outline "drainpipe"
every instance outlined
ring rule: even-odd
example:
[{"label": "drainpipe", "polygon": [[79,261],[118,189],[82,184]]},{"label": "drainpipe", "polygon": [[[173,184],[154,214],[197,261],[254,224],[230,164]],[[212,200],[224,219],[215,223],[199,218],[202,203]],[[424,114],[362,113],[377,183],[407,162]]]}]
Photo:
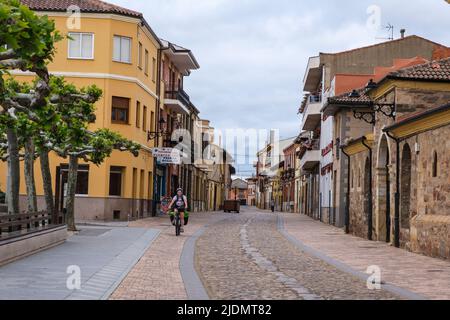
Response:
[{"label": "drainpipe", "polygon": [[349,214],[350,198],[350,172],[351,170],[350,155],[346,153],[343,147],[341,147],[341,149],[343,153],[347,158],[347,188],[346,199],[345,214],[344,218],[345,228],[345,233],[347,234],[351,233],[349,231],[349,218],[350,212]]},{"label": "drainpipe", "polygon": [[369,151],[369,195],[368,212],[368,239],[372,241],[372,236],[373,230],[372,232],[373,226],[373,210],[372,203],[373,205],[372,198],[372,148],[366,143],[367,139],[366,137],[363,137],[362,143]]},{"label": "drainpipe", "polygon": [[400,213],[400,196],[399,192],[400,188],[400,140],[388,132],[386,131],[388,137],[395,141],[397,154],[396,155],[396,185],[395,202],[395,206],[394,229],[394,243],[395,247],[400,248],[400,225],[399,221]]}]

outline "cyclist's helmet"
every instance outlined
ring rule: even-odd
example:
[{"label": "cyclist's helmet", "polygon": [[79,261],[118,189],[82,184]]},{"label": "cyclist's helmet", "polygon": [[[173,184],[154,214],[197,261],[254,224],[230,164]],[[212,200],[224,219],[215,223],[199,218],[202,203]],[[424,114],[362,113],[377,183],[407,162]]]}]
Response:
[{"label": "cyclist's helmet", "polygon": [[181,191],[182,193],[183,191],[183,189],[182,188],[178,188],[177,191],[177,193]]}]

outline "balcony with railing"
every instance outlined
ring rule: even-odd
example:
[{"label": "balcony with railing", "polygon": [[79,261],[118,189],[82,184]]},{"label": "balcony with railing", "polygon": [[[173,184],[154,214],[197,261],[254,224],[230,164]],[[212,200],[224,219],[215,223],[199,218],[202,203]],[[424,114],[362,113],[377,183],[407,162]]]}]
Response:
[{"label": "balcony with railing", "polygon": [[173,90],[166,90],[165,93],[165,105],[171,110],[177,113],[183,114],[188,114],[189,112],[190,98],[188,94],[182,89],[180,88],[181,89]]},{"label": "balcony with railing", "polygon": [[321,113],[320,111],[322,107],[322,95],[311,95],[308,96],[305,108],[303,112],[303,121],[302,128],[303,130],[312,131],[320,124],[321,118]]},{"label": "balcony with railing", "polygon": [[308,171],[314,169],[316,166],[320,164],[321,155],[320,146],[320,140],[318,139],[313,139],[308,141],[303,143],[303,144],[306,149],[306,150],[300,160],[300,165],[302,169]]}]

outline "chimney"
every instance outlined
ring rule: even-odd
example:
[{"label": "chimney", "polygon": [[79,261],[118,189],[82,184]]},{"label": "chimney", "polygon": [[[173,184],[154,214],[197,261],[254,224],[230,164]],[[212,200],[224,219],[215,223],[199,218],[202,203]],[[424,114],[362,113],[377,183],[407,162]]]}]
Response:
[{"label": "chimney", "polygon": [[405,37],[406,29],[402,29],[400,30],[401,36],[402,39]]},{"label": "chimney", "polygon": [[275,132],[276,131],[272,130],[270,132],[270,140],[269,142],[270,144],[274,144],[275,140]]}]

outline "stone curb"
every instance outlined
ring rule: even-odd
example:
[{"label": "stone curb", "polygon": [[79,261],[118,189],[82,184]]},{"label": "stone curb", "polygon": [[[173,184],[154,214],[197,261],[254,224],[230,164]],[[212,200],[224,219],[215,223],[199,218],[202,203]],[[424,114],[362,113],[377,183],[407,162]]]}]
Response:
[{"label": "stone curb", "polygon": [[[304,244],[303,242],[298,239],[294,237],[285,230],[284,224],[284,220],[283,215],[277,214],[277,226],[278,230],[284,237],[301,250],[333,266],[339,270],[345,272],[354,276],[366,282],[369,276],[369,275],[362,272],[358,271],[347,265],[337,260],[332,258],[317,250]],[[418,294],[391,284],[382,284],[382,289],[394,294],[398,295],[406,299],[411,300],[427,300],[427,298]]]},{"label": "stone curb", "polygon": [[195,248],[197,240],[206,230],[207,226],[203,226],[193,235],[187,239],[182,250],[179,267],[185,287],[186,292],[189,300],[208,300],[210,299],[204,287],[202,282],[195,269],[194,260],[195,262]]}]

